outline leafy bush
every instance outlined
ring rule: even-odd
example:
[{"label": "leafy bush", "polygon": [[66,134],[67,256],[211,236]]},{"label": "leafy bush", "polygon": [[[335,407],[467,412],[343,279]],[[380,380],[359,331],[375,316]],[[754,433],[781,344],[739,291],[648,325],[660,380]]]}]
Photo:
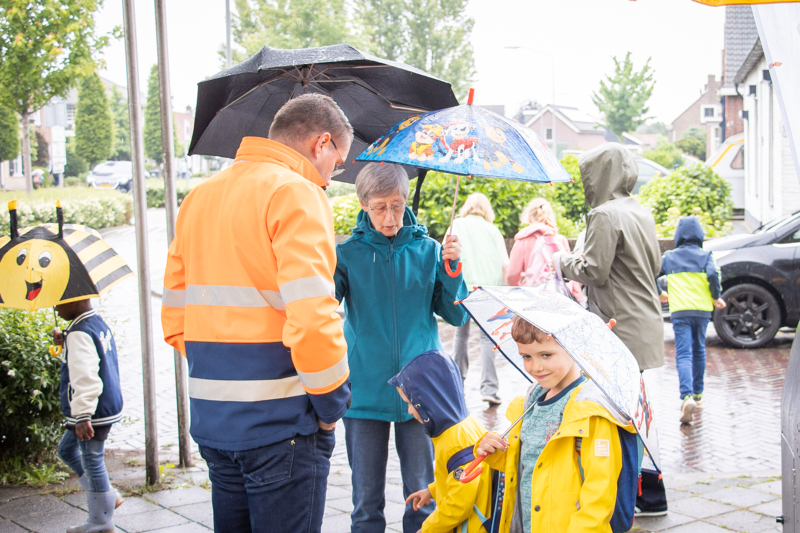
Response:
[{"label": "leafy bush", "polygon": [[683,152],[702,160],[705,160],[706,154],[705,155],[706,149],[705,143],[694,137],[685,137],[675,142],[675,146]]},{"label": "leafy bush", "polygon": [[0,404],[3,410],[0,419],[0,459],[5,460],[14,457],[35,458],[54,449],[60,440],[63,417],[61,410],[59,390],[60,374],[60,361],[49,355],[48,349],[51,342],[50,332],[55,325],[52,311],[46,310],[33,313],[3,308],[0,312]]},{"label": "leafy bush", "polygon": [[707,136],[705,128],[700,126],[692,126],[683,132],[682,138],[695,138],[701,141],[704,146],[707,141]]},{"label": "leafy bush", "polygon": [[9,234],[9,214],[6,206],[8,201],[18,199],[17,212],[20,228],[38,224],[56,222],[55,200],[60,198],[66,223],[82,224],[97,229],[127,224],[133,214],[133,201],[131,195],[120,192],[87,188],[73,188],[57,189],[38,189],[30,196],[23,196],[15,192],[0,192],[0,234]]},{"label": "leafy bush", "polygon": [[333,213],[334,225],[334,230],[336,234],[343,235],[350,235],[356,226],[358,213],[362,210],[355,192],[350,194],[340,195],[335,197],[330,200]]},{"label": "leafy bush", "polygon": [[326,190],[326,194],[329,198],[333,198],[339,196],[355,193],[355,185],[348,183],[332,181],[330,186],[328,186]]},{"label": "leafy bush", "polygon": [[697,216],[703,226],[707,238],[722,236],[730,232],[732,228],[730,221],[732,217],[733,203],[731,199],[731,187],[729,183],[714,172],[711,168],[701,164],[697,164],[689,167],[682,167],[665,176],[657,176],[643,186],[638,197],[639,201],[653,212],[659,237],[673,237],[679,217],[692,215]]},{"label": "leafy bush", "polygon": [[[574,183],[556,183],[551,187],[545,189],[545,193],[546,197],[554,207],[558,215],[560,210],[555,207],[557,204],[563,208],[561,216],[568,219],[575,225],[579,225],[584,221],[589,208],[585,200],[580,170],[577,157],[573,155],[567,155],[560,161],[571,177]],[[561,223],[559,227],[561,230]]]},{"label": "leafy bush", "polygon": [[64,172],[65,176],[76,177],[80,176],[89,171],[89,166],[88,162],[77,154],[76,149],[75,137],[69,137],[66,144],[66,158],[67,160]]},{"label": "leafy bush", "polygon": [[665,138],[660,138],[656,148],[652,150],[646,151],[642,154],[643,157],[651,160],[659,164],[668,169],[672,169],[683,164],[683,157],[680,149],[675,145],[667,142]]},{"label": "leafy bush", "polygon": [[65,178],[65,186],[68,187],[80,187],[85,186],[85,181],[78,177],[69,177]]},{"label": "leafy bush", "polygon": [[[165,197],[164,180],[157,178],[146,179],[146,196],[148,208],[156,208],[165,206]],[[195,187],[205,180],[199,179],[191,178],[187,189],[186,180],[176,180],[176,193],[178,206],[180,205],[188,193]]]}]

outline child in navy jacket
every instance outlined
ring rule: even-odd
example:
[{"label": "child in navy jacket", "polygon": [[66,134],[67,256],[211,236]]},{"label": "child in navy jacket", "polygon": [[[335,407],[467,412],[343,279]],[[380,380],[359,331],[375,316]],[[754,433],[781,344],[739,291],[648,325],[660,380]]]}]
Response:
[{"label": "child in navy jacket", "polygon": [[78,474],[81,487],[86,491],[89,517],[83,525],[68,528],[67,533],[102,533],[114,531],[113,510],[123,502],[119,493],[111,487],[104,461],[104,444],[113,423],[120,420],[123,403],[121,391],[116,348],[112,333],[102,318],[92,308],[89,299],[57,305],[56,310],[61,318],[71,322],[68,328],[62,333],[57,329],[53,331],[55,344],[65,346],[61,356],[61,378],[60,389],[62,410],[67,418],[67,429],[58,447],[59,457]]}]

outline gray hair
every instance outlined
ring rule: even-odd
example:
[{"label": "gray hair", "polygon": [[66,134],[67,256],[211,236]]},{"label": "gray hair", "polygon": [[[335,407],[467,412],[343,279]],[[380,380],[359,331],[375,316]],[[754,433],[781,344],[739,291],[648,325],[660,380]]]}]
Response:
[{"label": "gray hair", "polygon": [[355,182],[357,196],[361,202],[366,203],[372,198],[389,196],[398,192],[407,202],[409,195],[409,180],[406,172],[401,165],[389,163],[369,163],[358,173]]},{"label": "gray hair", "polygon": [[316,93],[302,95],[296,98],[291,99],[278,110],[273,119],[268,135],[270,139],[280,138],[290,141],[302,142],[311,137],[328,131],[335,140],[353,142],[353,129],[344,113],[332,98]]}]

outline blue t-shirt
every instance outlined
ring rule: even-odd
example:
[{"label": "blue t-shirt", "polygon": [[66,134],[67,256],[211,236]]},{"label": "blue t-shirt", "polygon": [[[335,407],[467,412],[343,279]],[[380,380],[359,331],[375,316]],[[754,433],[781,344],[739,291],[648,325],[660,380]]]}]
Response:
[{"label": "blue t-shirt", "polygon": [[[563,419],[564,409],[572,390],[586,379],[582,375],[554,397],[546,400],[547,391],[542,392],[536,400],[536,406],[523,418],[520,435],[521,447],[519,470],[520,493],[523,524],[525,533],[531,533],[532,476],[539,457],[552,436],[557,432]],[[537,394],[532,394],[525,406],[526,410],[534,400]],[[542,391],[541,387],[537,387],[536,393]]]}]

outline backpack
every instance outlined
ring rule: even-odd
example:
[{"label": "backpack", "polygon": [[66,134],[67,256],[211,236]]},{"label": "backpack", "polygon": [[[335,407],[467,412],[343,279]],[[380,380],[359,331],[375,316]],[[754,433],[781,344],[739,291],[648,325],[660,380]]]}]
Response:
[{"label": "backpack", "polygon": [[540,235],[537,240],[528,262],[528,267],[524,274],[524,286],[537,287],[566,296],[574,301],[579,301],[572,289],[575,282],[565,283],[558,266],[553,265],[553,253],[558,252],[570,253],[569,247],[565,247],[561,239],[555,239],[553,235]]},{"label": "backpack", "polygon": [[[622,454],[622,467],[618,480],[615,507],[610,522],[612,533],[624,533],[629,531],[633,526],[636,497],[641,493],[641,466],[642,458],[639,438],[637,434],[629,432],[618,426],[619,437]],[[581,461],[581,453],[582,437],[575,437],[575,447],[578,458],[578,463],[582,484],[585,479],[584,472]]]},{"label": "backpack", "polygon": [[[504,500],[505,482],[505,473],[496,470],[492,470],[491,499],[492,503],[490,507],[490,512],[488,517],[484,516],[477,506],[473,504],[473,511],[478,517],[487,533],[498,533]],[[447,466],[448,474],[452,473],[464,465],[471,462],[476,458],[473,452],[474,446],[469,446],[453,454],[447,462]],[[461,529],[457,533],[467,533],[468,520],[465,520],[462,524]],[[460,478],[460,473],[456,472],[457,479]],[[488,468],[485,464],[483,468]]]}]

